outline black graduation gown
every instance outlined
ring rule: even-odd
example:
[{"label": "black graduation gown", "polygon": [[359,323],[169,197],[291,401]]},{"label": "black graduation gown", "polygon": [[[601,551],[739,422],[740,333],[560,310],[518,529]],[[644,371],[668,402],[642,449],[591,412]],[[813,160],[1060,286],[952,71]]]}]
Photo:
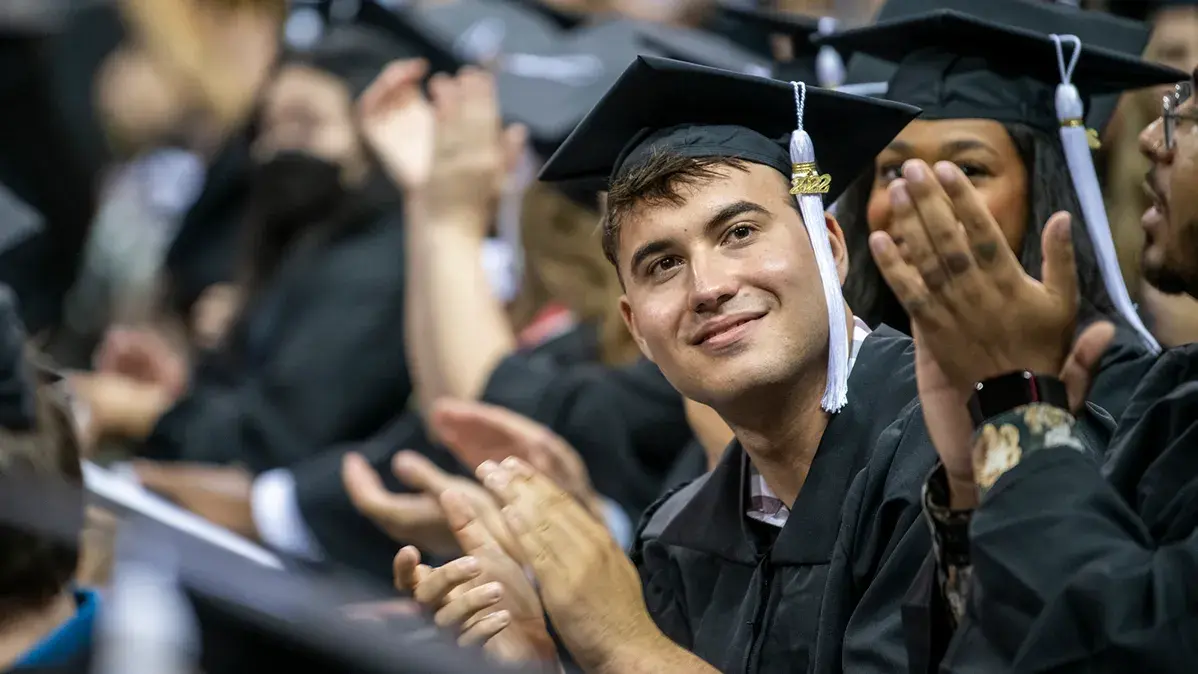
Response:
[{"label": "black graduation gown", "polygon": [[[420,452],[450,474],[467,474],[466,470],[449,451],[429,439],[421,416],[416,410],[405,410],[381,432],[366,442],[345,444],[331,448],[291,467],[295,481],[297,501],[304,521],[328,559],[359,570],[389,583],[392,578],[392,557],[401,544],[392,539],[356,510],[344,488],[341,473],[341,464],[344,454],[350,451],[360,452],[380,476],[388,489],[397,493],[411,492],[409,488],[395,477],[391,469],[391,459],[397,451],[407,449]],[[576,366],[597,360],[598,353],[595,330],[584,325],[512,357],[513,363],[553,361],[555,367]],[[503,402],[484,398],[484,402],[499,404]]]},{"label": "black graduation gown", "polygon": [[161,417],[144,445],[143,454],[151,459],[219,463],[241,462],[254,472],[290,465],[338,443],[368,440],[381,430],[405,404],[412,390],[402,346],[404,278],[402,263],[403,230],[400,218],[373,212],[364,227],[319,245],[296,245],[259,299],[232,330],[228,344],[201,361],[193,373],[190,389]]},{"label": "black graduation gown", "polygon": [[970,533],[973,579],[966,618],[948,650],[941,671],[1096,672],[1193,672],[1198,661],[1198,595],[1194,580],[1198,566],[1198,345],[1166,351],[1135,393],[1117,429],[1102,470],[1092,455],[1055,448],[1034,454],[1000,478],[973,516]]},{"label": "black graduation gown", "polygon": [[[807,478],[787,521],[771,546],[758,535],[764,526],[747,519],[746,455],[735,441],[714,471],[661,500],[645,517],[633,556],[641,575],[648,610],[666,635],[724,672],[798,672],[839,671],[834,665],[847,624],[867,635],[873,621],[897,618],[869,615],[855,607],[863,588],[856,587],[853,564],[860,560],[864,567],[883,553],[856,539],[867,536],[846,525],[841,515],[857,519],[857,504],[848,504],[854,479],[864,469],[890,475],[889,462],[896,455],[905,464],[908,454],[930,465],[934,454],[922,428],[916,396],[912,342],[906,336],[882,325],[864,341],[849,381],[849,405],[830,420]],[[886,508],[861,515],[868,528],[883,531],[902,525]],[[917,481],[910,475],[896,474],[895,482],[911,484]]]},{"label": "black graduation gown", "polygon": [[529,417],[553,429],[577,449],[590,472],[593,485],[602,493],[623,506],[633,521],[660,495],[662,484],[693,435],[686,417],[682,398],[654,364],[644,359],[623,367],[613,368],[597,364],[568,367],[556,366],[550,362],[517,354],[501,362],[490,378],[482,398]]}]

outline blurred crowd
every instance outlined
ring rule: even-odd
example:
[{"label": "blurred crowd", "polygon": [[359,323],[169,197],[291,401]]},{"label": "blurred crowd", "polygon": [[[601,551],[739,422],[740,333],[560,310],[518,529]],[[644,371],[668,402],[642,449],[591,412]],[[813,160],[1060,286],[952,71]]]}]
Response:
[{"label": "blurred crowd", "polygon": [[1196,392],[1198,309],[1198,142],[1191,72],[1198,72],[1198,1],[1137,0],[0,0],[0,670],[167,674],[307,666],[327,672],[483,671],[488,667],[554,672],[1186,672],[1198,667]]}]

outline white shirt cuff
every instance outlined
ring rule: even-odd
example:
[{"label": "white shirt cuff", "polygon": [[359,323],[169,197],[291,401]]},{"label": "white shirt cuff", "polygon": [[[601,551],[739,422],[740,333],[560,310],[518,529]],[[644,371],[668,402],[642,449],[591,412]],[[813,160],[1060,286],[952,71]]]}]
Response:
[{"label": "white shirt cuff", "polygon": [[293,474],[285,469],[273,469],[259,475],[254,481],[252,488],[251,504],[253,519],[262,540],[270,546],[285,553],[315,561],[323,559],[323,553],[303,519],[296,494],[296,486]]},{"label": "white shirt cuff", "polygon": [[606,497],[602,497],[604,520],[612,536],[624,550],[630,550],[633,542],[632,538],[634,534],[632,522],[621,506]]}]

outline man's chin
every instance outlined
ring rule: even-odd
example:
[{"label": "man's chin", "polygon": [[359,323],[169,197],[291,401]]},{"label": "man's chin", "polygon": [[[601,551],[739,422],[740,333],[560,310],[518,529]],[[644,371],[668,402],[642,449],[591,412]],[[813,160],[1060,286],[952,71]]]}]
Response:
[{"label": "man's chin", "polygon": [[1177,295],[1186,294],[1198,298],[1198,282],[1194,279],[1180,273],[1163,265],[1151,264],[1146,262],[1143,269],[1143,278],[1150,286],[1167,295]]}]

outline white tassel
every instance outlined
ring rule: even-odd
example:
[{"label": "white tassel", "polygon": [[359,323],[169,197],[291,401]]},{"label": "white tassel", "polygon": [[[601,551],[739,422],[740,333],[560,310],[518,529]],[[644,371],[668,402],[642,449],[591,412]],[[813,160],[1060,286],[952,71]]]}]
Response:
[{"label": "white tassel", "polygon": [[[847,331],[847,318],[839,276],[825,224],[823,201],[819,191],[808,190],[796,195],[803,221],[813,248],[827,307],[829,334],[829,351],[826,387],[821,402],[822,409],[834,413],[840,411],[847,403],[847,387],[849,352],[849,337]],[[798,121],[797,128],[792,133],[790,143],[791,165],[813,167],[817,162],[811,138],[803,127],[803,121],[806,91],[804,83],[792,82],[795,94]],[[817,185],[821,177],[812,175],[806,178],[813,185]],[[796,175],[792,180],[796,187],[805,177]]]},{"label": "white tassel", "polygon": [[[1081,41],[1075,35],[1050,35],[1055,44],[1062,83],[1056,88],[1055,105],[1060,125],[1060,136],[1072,181],[1095,253],[1105,288],[1119,314],[1136,332],[1147,349],[1153,354],[1161,352],[1160,345],[1143,323],[1135,309],[1123,280],[1116,253],[1101,192],[1091,154],[1091,137],[1084,124],[1084,107],[1078,90],[1071,82],[1071,77],[1081,54]],[[1074,48],[1069,64],[1065,63],[1062,42],[1071,42]]]},{"label": "white tassel", "polygon": [[[831,45],[822,45],[817,53],[816,62],[816,74],[820,87],[835,88],[843,84],[846,74],[844,59]],[[837,25],[836,19],[832,17],[821,17],[818,23],[818,31],[820,35],[828,35],[835,32]]]}]

